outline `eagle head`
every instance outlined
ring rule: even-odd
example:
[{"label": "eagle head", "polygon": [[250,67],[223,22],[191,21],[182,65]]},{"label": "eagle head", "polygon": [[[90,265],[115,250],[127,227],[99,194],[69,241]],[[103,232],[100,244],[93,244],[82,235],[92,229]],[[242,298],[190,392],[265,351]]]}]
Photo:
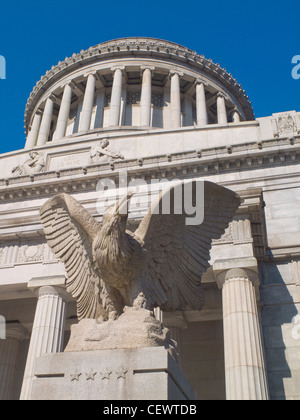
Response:
[{"label": "eagle head", "polygon": [[117,200],[117,202],[113,205],[108,208],[103,215],[102,224],[102,231],[107,235],[114,235],[114,233],[125,233],[126,229],[126,225],[128,217],[128,206],[131,198],[133,194],[132,192],[128,192],[122,199]]}]

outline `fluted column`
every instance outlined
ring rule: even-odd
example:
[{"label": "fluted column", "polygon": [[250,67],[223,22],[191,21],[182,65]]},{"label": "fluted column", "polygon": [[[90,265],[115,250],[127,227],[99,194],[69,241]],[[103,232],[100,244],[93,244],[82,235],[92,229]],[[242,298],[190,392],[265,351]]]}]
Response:
[{"label": "fluted column", "polygon": [[25,145],[25,149],[28,150],[29,150],[33,148],[37,145],[37,141],[39,133],[42,117],[42,112],[38,110],[35,114],[34,117],[33,121],[32,126],[28,135],[27,140]]},{"label": "fluted column", "polygon": [[84,132],[90,130],[92,111],[93,109],[95,92],[96,78],[94,74],[89,74],[87,80],[82,109],[80,118],[79,127],[79,132]]},{"label": "fluted column", "polygon": [[119,125],[120,117],[121,101],[122,95],[122,78],[123,72],[126,68],[122,66],[123,67],[118,67],[110,69],[114,72],[114,73],[112,90],[110,107],[109,124],[111,126],[117,126]]},{"label": "fluted column", "polygon": [[225,98],[223,94],[219,92],[217,95],[217,116],[218,124],[225,124],[229,121],[227,121],[227,116],[226,107]]},{"label": "fluted column", "polygon": [[63,351],[63,343],[65,323],[66,313],[66,307],[67,295],[64,289],[58,286],[46,285],[37,289],[38,293],[38,299],[29,348],[20,399],[22,400],[26,400],[30,399],[32,384],[33,379],[34,381],[34,367],[35,359],[41,355],[47,353],[57,353]]},{"label": "fluted column", "polygon": [[171,128],[177,128],[181,126],[181,106],[180,85],[180,76],[183,76],[183,73],[175,70],[170,71],[171,79],[170,99],[171,105]]},{"label": "fluted column", "polygon": [[67,125],[70,113],[71,102],[72,96],[72,89],[71,84],[66,84],[64,88],[64,91],[60,108],[57,122],[56,129],[53,140],[57,140],[61,139],[65,137]]},{"label": "fluted column", "polygon": [[151,123],[151,106],[152,84],[152,72],[154,69],[154,67],[149,67],[141,66],[142,73],[142,81],[141,96],[140,109],[141,113],[140,118],[140,122],[141,126],[149,127]]},{"label": "fluted column", "polygon": [[41,146],[46,144],[48,140],[51,126],[53,111],[54,103],[54,99],[51,95],[46,101],[46,102],[41,123],[38,137],[37,146]]},{"label": "fluted column", "polygon": [[204,126],[208,124],[208,119],[206,102],[205,91],[205,87],[204,83],[200,81],[196,81],[196,110],[197,126]]},{"label": "fluted column", "polygon": [[223,317],[224,339],[226,394],[227,400],[268,400],[268,391],[262,339],[258,314],[256,296],[254,282],[257,278],[257,273],[248,269],[234,268],[222,273],[219,277],[223,279],[222,299],[223,303]]},{"label": "fluted column", "polygon": [[13,391],[14,389],[14,383],[16,374],[16,370],[18,359],[19,346],[21,341],[25,338],[26,334],[26,330],[19,324],[8,324],[6,330],[6,340],[0,340],[0,399],[1,401],[14,399]]}]

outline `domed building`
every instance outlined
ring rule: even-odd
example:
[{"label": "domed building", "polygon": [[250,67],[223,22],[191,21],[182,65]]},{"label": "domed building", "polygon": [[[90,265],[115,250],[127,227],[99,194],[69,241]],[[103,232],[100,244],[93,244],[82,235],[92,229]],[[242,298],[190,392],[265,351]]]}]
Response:
[{"label": "domed building", "polygon": [[[54,66],[38,81],[27,102],[25,113],[25,127],[27,139],[24,149],[0,155],[0,316],[0,399],[30,399],[33,380],[39,375],[35,370],[35,359],[45,353],[62,352],[68,341],[71,325],[76,324],[76,301],[65,291],[66,275],[64,266],[53,254],[46,241],[40,217],[40,208],[49,198],[59,193],[68,193],[78,200],[97,220],[101,221],[104,207],[114,199],[107,188],[108,179],[118,188],[122,188],[125,176],[127,184],[134,186],[137,180],[146,185],[175,180],[208,180],[234,191],[240,195],[242,204],[222,238],[213,242],[210,267],[202,278],[206,298],[202,311],[187,310],[174,313],[155,311],[178,344],[180,368],[200,399],[300,399],[300,318],[298,314],[300,305],[300,112],[289,111],[255,119],[250,100],[237,80],[218,64],[181,45],[159,39],[138,37],[119,39],[102,43],[72,56]],[[128,229],[135,230],[148,209],[147,192],[137,189],[138,204],[129,212]]]}]

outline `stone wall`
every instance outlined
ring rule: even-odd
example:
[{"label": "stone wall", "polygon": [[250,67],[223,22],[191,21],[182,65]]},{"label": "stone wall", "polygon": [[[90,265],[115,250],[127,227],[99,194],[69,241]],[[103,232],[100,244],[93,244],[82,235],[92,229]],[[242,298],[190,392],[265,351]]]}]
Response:
[{"label": "stone wall", "polygon": [[182,330],[181,334],[182,367],[183,371],[196,393],[199,400],[225,400],[225,379],[224,356],[223,327],[222,321],[205,321],[189,324],[189,329]]},{"label": "stone wall", "polygon": [[263,303],[262,318],[262,324],[265,347],[270,395],[271,400],[282,399],[300,399],[300,319],[299,315],[300,303],[299,263],[300,262],[285,261],[277,263],[262,263],[260,266],[261,276],[261,299]]}]

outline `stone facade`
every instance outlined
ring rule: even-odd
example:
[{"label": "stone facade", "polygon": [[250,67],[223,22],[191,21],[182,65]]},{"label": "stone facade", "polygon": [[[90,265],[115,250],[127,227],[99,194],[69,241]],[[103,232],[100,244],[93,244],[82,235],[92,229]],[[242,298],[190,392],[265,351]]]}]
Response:
[{"label": "stone facade", "polygon": [[[100,221],[102,216],[101,209],[112,197],[99,195],[99,184],[109,178],[119,186],[120,176],[126,174],[128,183],[140,178],[150,185],[151,180],[198,179],[209,180],[233,190],[243,198],[243,203],[223,237],[212,245],[210,266],[202,280],[206,298],[202,312],[158,313],[178,344],[181,368],[200,399],[300,399],[300,241],[300,113],[289,111],[255,119],[249,99],[237,81],[224,69],[187,48],[169,42],[147,38],[129,38],[103,43],[74,55],[50,69],[36,85],[27,103],[25,117],[27,141],[24,149],[0,155],[0,315],[6,319],[6,340],[0,340],[0,399],[26,399],[34,379],[33,365],[37,356],[64,350],[68,341],[70,326],[77,322],[75,303],[64,291],[65,273],[63,264],[56,259],[46,243],[39,214],[40,207],[53,195],[64,192],[73,196]],[[135,229],[147,210],[146,195],[142,190],[139,194],[140,204],[129,215],[129,228]]]}]

